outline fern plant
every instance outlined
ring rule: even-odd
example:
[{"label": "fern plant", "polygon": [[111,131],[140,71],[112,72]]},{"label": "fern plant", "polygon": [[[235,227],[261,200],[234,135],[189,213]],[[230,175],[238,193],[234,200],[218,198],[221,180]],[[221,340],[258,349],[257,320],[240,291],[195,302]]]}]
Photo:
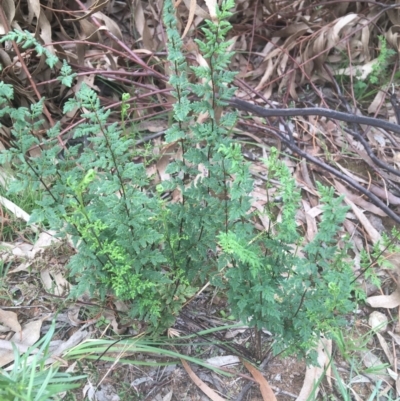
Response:
[{"label": "fern plant", "polygon": [[[267,210],[274,224],[273,231],[258,233],[254,227],[256,215],[251,212],[251,193],[253,186],[248,163],[244,160],[240,147],[231,140],[229,134],[236,122],[236,113],[225,111],[226,102],[234,95],[235,88],[231,85],[235,75],[228,67],[232,52],[228,51],[230,44],[226,39],[233,0],[225,0],[217,10],[215,21],[205,21],[203,41],[197,40],[198,48],[209,65],[189,67],[182,52],[182,43],[176,24],[175,9],[171,0],[165,0],[164,19],[168,41],[168,57],[171,73],[170,82],[176,102],[174,106],[173,122],[166,134],[166,141],[179,145],[182,157],[169,165],[167,171],[172,178],[153,188],[143,165],[132,162],[131,152],[136,152],[133,140],[125,135],[125,114],[120,123],[108,124],[109,111],[103,110],[95,92],[83,84],[77,95],[65,104],[64,113],[81,108],[85,122],[76,127],[73,136],[74,140],[87,140],[90,146],[73,145],[60,157],[61,147],[57,139],[60,132],[58,124],[47,132],[49,142],[38,158],[29,156],[29,148],[42,145],[33,133],[41,124],[42,102],[28,108],[12,108],[13,90],[9,85],[0,84],[0,118],[7,115],[12,119],[15,147],[0,155],[1,163],[12,163],[18,173],[10,188],[10,192],[23,192],[28,185],[41,189],[44,193],[32,215],[32,222],[43,222],[63,235],[71,235],[78,251],[68,266],[74,283],[72,297],[88,291],[104,298],[110,294],[129,303],[132,317],[147,321],[152,332],[159,333],[172,324],[183,305],[206,280],[226,292],[233,313],[244,322],[258,329],[265,327],[277,335],[275,353],[284,350],[304,355],[315,343],[320,333],[332,330],[343,322],[342,316],[354,307],[349,300],[351,270],[345,259],[346,249],[340,249],[335,243],[336,230],[346,214],[340,198],[335,199],[331,190],[320,188],[325,207],[319,233],[303,250],[305,257],[301,258],[295,253],[303,240],[296,227],[295,216],[300,198],[294,181],[274,150],[266,162],[270,177],[281,180],[283,207],[279,223],[269,204]],[[65,62],[60,75],[64,85],[72,84],[73,75]],[[180,194],[181,202],[166,201],[164,195],[173,191]]]},{"label": "fern plant", "polygon": [[282,201],[281,222],[268,204],[267,211],[272,223],[269,231],[257,235],[253,233],[247,237],[231,232],[219,234],[220,244],[225,253],[233,256],[231,265],[226,274],[229,284],[228,297],[234,314],[259,330],[266,327],[275,334],[276,340],[273,345],[274,353],[292,353],[308,357],[312,363],[316,354],[307,351],[313,349],[321,334],[331,334],[345,323],[344,316],[355,307],[349,296],[354,288],[350,279],[353,275],[350,263],[346,261],[347,247],[340,248],[335,240],[339,225],[343,222],[347,208],[342,205],[342,198],[334,198],[333,189],[318,185],[321,196],[323,215],[318,233],[313,240],[303,247],[303,258],[298,253],[298,247],[302,245],[302,237],[296,228],[295,217],[300,198],[300,194],[288,169],[278,158],[277,149],[272,149],[269,159],[265,160],[269,173],[269,179],[279,179],[281,183],[280,193]]},{"label": "fern plant", "polygon": [[389,48],[385,36],[378,35],[379,47],[379,53],[375,63],[372,65],[371,70],[367,77],[361,80],[362,73],[358,72],[356,75],[356,79],[353,86],[354,86],[355,95],[356,99],[360,101],[363,100],[369,96],[374,95],[381,88],[387,85],[387,82],[389,82],[390,72],[388,69],[393,58],[396,53],[393,49]]}]

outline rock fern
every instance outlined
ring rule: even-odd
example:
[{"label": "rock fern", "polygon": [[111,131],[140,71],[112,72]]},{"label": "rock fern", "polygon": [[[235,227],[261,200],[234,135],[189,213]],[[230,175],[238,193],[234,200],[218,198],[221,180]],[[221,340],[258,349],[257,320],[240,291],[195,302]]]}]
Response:
[{"label": "rock fern", "polygon": [[[270,230],[261,233],[253,227],[257,217],[251,210],[251,193],[253,186],[248,164],[243,158],[240,146],[234,143],[229,135],[236,122],[237,114],[226,109],[227,101],[236,93],[232,83],[236,73],[229,72],[230,44],[226,39],[233,0],[223,1],[214,21],[205,21],[203,41],[197,40],[197,45],[208,65],[189,67],[182,51],[182,41],[177,29],[174,6],[171,0],[165,0],[164,19],[167,34],[172,93],[175,98],[172,123],[166,134],[167,143],[177,143],[182,157],[169,164],[167,171],[171,178],[154,187],[148,177],[144,165],[132,161],[132,152],[137,152],[134,141],[126,137],[124,115],[119,123],[109,124],[110,111],[102,107],[95,92],[86,85],[64,105],[64,113],[79,109],[85,122],[74,128],[73,137],[78,143],[65,150],[59,144],[60,125],[48,130],[46,147],[33,133],[41,125],[42,101],[29,108],[12,108],[13,91],[11,86],[0,82],[0,118],[7,116],[12,120],[14,147],[0,155],[2,164],[11,163],[16,173],[9,192],[22,192],[30,184],[45,191],[32,216],[32,222],[41,222],[64,236],[71,236],[78,251],[68,265],[73,286],[72,297],[87,291],[103,298],[111,294],[128,303],[133,317],[146,321],[153,332],[160,333],[172,324],[184,304],[206,280],[226,293],[234,316],[257,329],[266,328],[276,334],[275,352],[283,350],[305,354],[321,333],[327,333],[343,322],[343,317],[353,306],[350,300],[352,270],[346,260],[346,248],[339,248],[334,237],[346,211],[340,198],[334,198],[333,191],[320,187],[324,210],[319,232],[312,242],[304,246],[302,258],[296,252],[304,243],[295,223],[300,194],[291,175],[274,149],[266,162],[270,177],[281,181],[282,210],[279,221],[273,204],[267,204],[267,211],[272,221]],[[65,61],[59,75],[65,85],[70,85],[75,77]],[[39,44],[27,34],[14,32],[8,37],[40,48]],[[41,157],[29,156],[32,145],[41,147]],[[165,194],[179,194],[180,202],[166,200]],[[53,68],[57,62],[52,55],[47,55]]]}]

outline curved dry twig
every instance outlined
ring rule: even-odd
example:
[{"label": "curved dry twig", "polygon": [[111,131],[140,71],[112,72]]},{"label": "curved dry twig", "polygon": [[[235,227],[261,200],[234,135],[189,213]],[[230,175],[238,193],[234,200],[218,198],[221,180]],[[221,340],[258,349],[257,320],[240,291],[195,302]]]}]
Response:
[{"label": "curved dry twig", "polygon": [[269,108],[264,108],[242,100],[235,98],[228,102],[232,106],[244,111],[251,112],[262,117],[284,117],[307,116],[320,116],[355,124],[372,126],[392,131],[396,133],[400,134],[400,125],[394,124],[387,121],[376,118],[361,116],[318,107],[302,108],[290,108],[286,109],[276,108],[275,109]]},{"label": "curved dry twig", "polygon": [[[251,112],[261,117],[284,116],[288,117],[312,115],[317,115],[335,119],[356,124],[365,124],[377,127],[389,129],[400,134],[400,125],[393,124],[382,120],[349,114],[321,108],[313,108],[267,109],[254,105],[239,99],[234,98],[228,103],[240,110]],[[271,132],[291,150],[307,160],[329,172],[347,183],[365,195],[378,207],[396,222],[400,224],[400,217],[373,193],[352,179],[318,158],[311,155],[299,148],[293,140],[293,136],[289,128],[286,123],[285,126],[288,131],[288,136],[283,135],[279,130],[269,127],[268,131]],[[357,136],[357,139],[362,138],[359,134],[351,131],[351,134]],[[363,139],[363,143],[372,153],[372,151]],[[395,174],[399,175],[397,170]]]}]

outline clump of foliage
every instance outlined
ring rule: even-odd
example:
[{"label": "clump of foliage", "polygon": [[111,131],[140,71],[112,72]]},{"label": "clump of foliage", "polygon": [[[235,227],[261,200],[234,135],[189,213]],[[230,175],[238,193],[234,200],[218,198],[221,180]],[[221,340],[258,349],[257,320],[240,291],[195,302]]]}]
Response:
[{"label": "clump of foliage", "polygon": [[379,53],[375,63],[373,65],[370,72],[366,78],[367,79],[360,79],[361,73],[357,73],[354,85],[355,97],[359,100],[365,99],[367,97],[373,95],[381,88],[386,85],[389,80],[390,76],[388,68],[393,57],[396,53],[393,49],[388,48],[386,38],[383,36],[378,36],[379,44]]},{"label": "clump of foliage", "polygon": [[[204,41],[196,40],[200,51],[209,66],[188,67],[176,23],[175,10],[171,0],[165,0],[164,19],[168,40],[168,57],[172,74],[170,80],[176,102],[174,106],[173,122],[166,134],[166,140],[180,147],[182,158],[170,164],[167,170],[171,178],[154,188],[143,165],[132,161],[131,153],[135,150],[135,142],[124,135],[124,122],[108,124],[109,111],[103,109],[95,92],[83,84],[76,97],[68,100],[64,107],[64,113],[81,108],[85,122],[76,127],[73,134],[75,140],[85,138],[91,146],[72,145],[60,158],[61,147],[57,139],[61,129],[58,124],[46,133],[52,145],[44,147],[40,157],[30,157],[28,151],[33,146],[41,146],[33,131],[41,126],[42,102],[32,105],[30,109],[12,107],[13,92],[11,86],[0,84],[0,117],[7,115],[12,119],[15,147],[1,155],[1,163],[12,163],[18,174],[10,186],[10,192],[22,192],[30,185],[44,192],[32,216],[32,222],[43,222],[63,235],[71,235],[78,251],[69,264],[71,277],[76,278],[72,296],[88,291],[104,298],[111,293],[130,304],[131,316],[148,322],[150,330],[157,333],[172,325],[182,306],[204,282],[208,281],[227,293],[233,314],[247,324],[258,329],[266,327],[276,335],[275,352],[284,350],[304,355],[316,342],[319,334],[334,330],[353,306],[350,300],[352,270],[345,260],[345,250],[337,246],[335,236],[346,211],[341,198],[335,198],[332,189],[319,187],[325,207],[318,235],[303,250],[304,257],[298,256],[296,251],[303,239],[296,229],[295,214],[299,204],[300,195],[288,170],[278,159],[278,154],[274,150],[266,162],[270,177],[281,181],[283,206],[280,220],[267,208],[273,224],[268,232],[257,232],[254,226],[255,215],[251,211],[251,193],[253,182],[239,146],[230,139],[229,134],[236,122],[236,113],[223,110],[236,89],[231,85],[235,75],[228,67],[232,52],[228,51],[230,44],[226,39],[233,0],[225,0],[217,11],[215,20],[205,22]],[[61,78],[65,84],[72,83],[71,72],[64,63]],[[174,192],[180,194],[181,202],[166,201],[163,195]]]},{"label": "clump of foliage", "polygon": [[20,355],[17,349],[14,350],[14,363],[11,370],[7,371],[0,369],[0,399],[3,401],[17,401],[21,400],[32,401],[46,401],[51,400],[62,393],[80,386],[77,382],[87,376],[72,376],[67,373],[59,372],[57,366],[46,367],[46,360],[50,357],[49,346],[55,331],[55,323],[53,322],[46,335],[33,346],[29,348],[24,354]]}]

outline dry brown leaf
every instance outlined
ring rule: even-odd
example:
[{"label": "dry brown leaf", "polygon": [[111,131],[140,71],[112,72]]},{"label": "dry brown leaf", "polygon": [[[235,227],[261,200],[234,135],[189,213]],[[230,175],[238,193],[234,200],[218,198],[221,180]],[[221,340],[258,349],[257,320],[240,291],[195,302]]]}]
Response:
[{"label": "dry brown leaf", "polygon": [[162,182],[163,181],[167,180],[171,177],[165,171],[170,162],[175,159],[178,160],[182,160],[182,151],[180,146],[178,142],[174,142],[168,144],[162,148],[160,152],[162,156],[159,159],[156,164],[157,171]]},{"label": "dry brown leaf", "polygon": [[[199,66],[208,68],[209,66],[208,62],[206,60],[203,56],[204,55],[200,54],[198,49],[197,47],[191,52],[195,54],[196,60]],[[201,124],[205,119],[208,115],[208,113],[199,113],[199,115],[197,119],[197,123]],[[207,80],[206,78],[202,78],[201,81],[205,86],[207,82]]]},{"label": "dry brown leaf", "polygon": [[348,27],[350,23],[354,21],[355,19],[359,18],[357,14],[353,14],[349,13],[343,17],[339,18],[330,31],[330,34],[328,38],[328,46],[330,47],[336,45],[339,41],[340,39],[339,34],[341,30],[345,27]]},{"label": "dry brown leaf", "polygon": [[259,212],[257,215],[263,226],[266,232],[267,231],[268,232],[272,230],[272,225],[267,213],[265,213],[265,209],[263,205],[261,205],[259,201],[254,200],[252,203],[252,207],[258,210]]},{"label": "dry brown leaf", "polygon": [[170,175],[169,174],[165,172],[169,164],[170,164],[171,158],[169,155],[164,155],[158,160],[156,164],[156,168],[158,173],[159,179],[162,181],[168,180],[170,179]]},{"label": "dry brown leaf", "polygon": [[73,306],[69,308],[67,312],[67,316],[69,320],[69,322],[72,326],[77,327],[83,323],[79,318],[79,316],[81,308],[80,306]]},{"label": "dry brown leaf", "polygon": [[21,326],[18,321],[18,318],[16,313],[11,311],[7,311],[0,309],[0,323],[1,323],[8,327],[13,331],[18,334],[21,330]]},{"label": "dry brown leaf", "polygon": [[104,0],[103,2],[97,1],[96,2],[96,3],[91,5],[88,9],[86,14],[80,17],[72,19],[66,19],[63,21],[78,21],[89,17],[98,11],[99,11],[105,7],[109,2],[109,0]]},{"label": "dry brown leaf", "polygon": [[119,323],[117,321],[115,313],[112,311],[107,310],[103,312],[103,315],[110,323],[114,332],[117,334],[121,335],[125,333],[127,329],[126,327],[120,327]]},{"label": "dry brown leaf", "polygon": [[239,357],[238,357],[234,355],[224,355],[222,356],[218,356],[210,358],[207,359],[206,362],[211,365],[218,367],[224,367],[238,364],[240,361]]},{"label": "dry brown leaf", "polygon": [[337,167],[342,171],[348,176],[354,180],[358,182],[363,183],[368,185],[370,183],[357,175],[355,174],[354,174],[349,170],[345,168],[338,163],[336,163],[336,167]]},{"label": "dry brown leaf", "polygon": [[[80,39],[82,39],[93,42],[101,42],[101,40],[99,32],[99,28],[92,23],[86,19],[85,19],[78,21],[81,29]],[[86,46],[78,44],[80,46],[77,46],[79,53],[79,49],[81,50],[81,54],[78,53],[78,59],[83,66],[84,62],[84,50]]]},{"label": "dry brown leaf", "polygon": [[[52,45],[52,32],[50,23],[44,12],[41,8],[40,0],[30,0],[27,2],[30,13],[30,19],[29,23],[31,23],[34,16],[37,18],[37,25],[40,29],[40,35],[46,45],[46,48],[55,55],[54,49]],[[44,60],[44,55],[43,58]]]},{"label": "dry brown leaf", "polygon": [[189,14],[186,26],[181,38],[183,39],[185,37],[189,30],[193,22],[197,5],[197,1],[195,0],[190,0],[189,10]]},{"label": "dry brown leaf", "polygon": [[243,359],[242,362],[247,369],[252,375],[255,380],[259,384],[261,393],[264,401],[277,401],[277,400],[274,393],[271,388],[268,382],[260,372],[252,365]]},{"label": "dry brown leaf", "polygon": [[400,16],[398,12],[398,9],[391,9],[387,11],[387,13],[391,22],[396,27],[400,26]]},{"label": "dry brown leaf", "polygon": [[52,293],[54,292],[55,295],[62,295],[63,292],[60,292],[54,283],[50,275],[49,269],[45,269],[40,272],[40,273],[43,286],[46,291]]},{"label": "dry brown leaf", "polygon": [[[327,381],[331,389],[332,389],[332,365],[333,364],[329,363],[326,368],[326,375]],[[326,352],[330,359],[332,356],[333,346],[333,342],[330,340],[328,340],[325,342]]]},{"label": "dry brown leaf", "polygon": [[263,150],[265,149],[265,142],[258,136],[248,132],[244,130],[241,130],[240,133],[241,136],[247,136],[251,138],[262,146]]},{"label": "dry brown leaf", "polygon": [[134,3],[134,15],[133,15],[135,22],[135,27],[141,36],[145,49],[152,51],[156,50],[150,31],[147,24],[147,20],[145,16],[141,0],[136,0]]},{"label": "dry brown leaf", "polygon": [[370,114],[374,114],[375,116],[375,113],[379,112],[380,109],[379,109],[383,103],[386,97],[386,93],[383,91],[378,91],[375,97],[371,103],[368,108],[368,113]]},{"label": "dry brown leaf", "polygon": [[248,326],[244,326],[241,328],[235,329],[231,329],[227,331],[224,337],[225,339],[230,340],[237,336],[237,335],[241,335],[246,331],[247,331],[249,327]]},{"label": "dry brown leaf", "polygon": [[[117,23],[107,16],[101,12],[96,12],[93,16],[97,19],[102,20],[107,30],[108,30],[119,39],[122,40],[123,37],[120,28]],[[104,29],[104,27],[103,27],[99,29]]]},{"label": "dry brown leaf", "polygon": [[69,337],[67,341],[62,341],[55,350],[52,350],[51,355],[45,362],[46,365],[53,363],[63,355],[68,350],[74,347],[91,337],[91,333],[88,330],[82,329],[74,332],[71,337]]},{"label": "dry brown leaf", "polygon": [[385,35],[388,45],[395,49],[399,52],[400,50],[400,33],[399,26],[391,26]]},{"label": "dry brown leaf", "polygon": [[54,293],[56,295],[60,296],[68,292],[70,288],[69,282],[65,279],[61,273],[56,271],[53,269],[46,268],[48,269],[42,269],[40,272],[41,277],[44,288],[50,293]]},{"label": "dry brown leaf", "polygon": [[[357,391],[350,387],[350,389],[354,398],[355,401],[366,401],[362,399],[357,393]],[[346,384],[340,379],[342,383],[342,387],[345,388]],[[371,381],[366,382],[368,383]]]},{"label": "dry brown leaf", "polygon": [[204,178],[208,177],[209,173],[209,172],[205,166],[204,164],[200,163],[197,167],[199,174],[194,177],[193,183],[196,187],[199,181],[201,183]]},{"label": "dry brown leaf", "polygon": [[9,32],[8,31],[8,30],[12,25],[15,15],[15,2],[12,0],[3,0],[1,4],[2,8],[8,24],[8,27],[5,27],[0,21],[0,35],[4,35]]},{"label": "dry brown leaf", "polygon": [[170,391],[163,397],[162,401],[171,401],[173,393],[172,389],[171,391]]},{"label": "dry brown leaf", "polygon": [[[269,188],[266,192],[265,188],[259,187],[255,187],[251,194],[252,199],[256,200],[257,201],[263,201],[259,204],[263,205],[266,203],[271,201],[274,197],[276,192],[276,188]],[[250,168],[252,173],[254,169],[252,167],[255,167],[253,166]]]},{"label": "dry brown leaf", "polygon": [[307,228],[306,236],[308,241],[311,242],[317,234],[318,230],[316,221],[315,216],[309,213],[311,209],[309,203],[305,200],[303,198],[302,202],[305,213]]},{"label": "dry brown leaf", "polygon": [[[375,368],[378,366],[382,366],[383,364],[382,360],[377,356],[370,350],[368,351],[363,353],[362,361],[367,368]],[[383,368],[373,374],[385,374],[386,372]]]},{"label": "dry brown leaf", "polygon": [[[23,258],[27,258],[32,259],[32,251],[33,247],[31,244],[25,243],[21,243],[16,246],[13,246],[12,251],[13,256],[15,256]],[[15,269],[11,270],[14,271],[14,270]]]},{"label": "dry brown leaf", "polygon": [[368,234],[371,240],[374,244],[381,240],[381,236],[378,231],[374,228],[368,219],[360,209],[352,202],[346,197],[345,196],[345,201],[352,209],[354,213]]},{"label": "dry brown leaf", "polygon": [[[30,215],[23,210],[18,206],[4,197],[0,196],[0,204],[7,208],[10,212],[14,214],[14,216],[25,221],[26,222],[28,222],[30,218]],[[35,225],[31,225],[32,229],[36,232],[38,231],[38,227]]]},{"label": "dry brown leaf", "polygon": [[168,122],[165,120],[158,119],[160,120],[150,120],[142,121],[137,127],[138,131],[148,131],[153,133],[157,133],[163,131],[165,131],[168,127]]},{"label": "dry brown leaf", "polygon": [[400,305],[400,289],[395,290],[391,295],[384,295],[368,297],[365,302],[370,306],[374,308],[389,308],[387,309],[395,308]]},{"label": "dry brown leaf", "polygon": [[371,184],[369,190],[373,193],[381,198],[385,200],[385,202],[389,202],[390,204],[395,206],[400,205],[400,198],[392,194],[392,193],[385,189],[372,184]]},{"label": "dry brown leaf", "polygon": [[389,368],[387,368],[387,371],[389,375],[393,380],[397,380],[397,379],[399,375],[391,369]]},{"label": "dry brown leaf", "polygon": [[301,178],[308,191],[317,196],[317,192],[313,183],[310,177],[306,160],[303,158],[300,163],[300,167],[297,171],[301,172]]},{"label": "dry brown leaf", "polygon": [[391,336],[398,346],[399,344],[400,346],[400,335],[397,334],[392,332],[393,331],[388,331],[388,334],[391,335]]},{"label": "dry brown leaf", "polygon": [[[261,90],[266,82],[270,80],[270,78],[272,78],[275,66],[271,60],[267,60],[263,65],[264,72],[263,76],[257,85],[255,89],[256,90]],[[271,85],[267,88],[269,88],[273,85]],[[272,88],[270,90],[272,93]]]},{"label": "dry brown leaf", "polygon": [[368,211],[376,215],[382,216],[384,217],[388,216],[382,210],[366,200],[360,196],[352,193],[342,184],[338,181],[334,179],[335,186],[339,194],[344,195],[345,195],[346,199],[348,199],[355,204]]},{"label": "dry brown leaf", "polygon": [[328,355],[331,349],[331,345],[328,344],[332,340],[320,339],[317,349],[317,359],[319,367],[315,366],[311,366],[307,367],[304,381],[303,386],[298,397],[297,397],[296,401],[308,401],[313,393],[315,398],[320,390],[315,388],[317,382],[318,382],[324,371],[324,367],[328,365],[331,355]]},{"label": "dry brown leaf", "polygon": [[221,397],[196,375],[185,360],[181,359],[181,362],[184,368],[192,380],[204,394],[205,394],[213,401],[226,401],[226,399]]},{"label": "dry brown leaf", "polygon": [[386,146],[386,138],[382,131],[371,126],[367,133],[367,137],[369,140],[370,146],[374,148],[377,148],[378,152],[383,150],[381,149]]},{"label": "dry brown leaf", "polygon": [[129,313],[130,309],[130,307],[124,302],[120,300],[114,300],[113,303],[115,307],[116,310],[120,312]]},{"label": "dry brown leaf", "polygon": [[368,323],[371,328],[376,332],[379,332],[386,331],[388,322],[388,319],[386,315],[380,312],[376,311],[375,311],[370,314],[370,315],[368,319]]},{"label": "dry brown leaf", "polygon": [[30,259],[35,257],[37,253],[43,252],[43,251],[54,243],[55,244],[60,242],[60,239],[55,236],[56,232],[49,230],[48,231],[40,233],[40,234],[33,247],[30,255]]},{"label": "dry brown leaf", "polygon": [[30,244],[26,243],[20,243],[17,245],[12,245],[5,243],[0,244],[10,252],[11,252],[13,256],[23,258],[24,260],[22,263],[12,269],[8,272],[9,274],[24,270],[31,266],[32,261],[35,257],[37,253],[41,252],[48,246],[53,242],[59,241],[59,239],[54,238],[49,234],[51,231],[40,234],[34,246]]},{"label": "dry brown leaf", "polygon": [[174,203],[182,203],[183,201],[183,196],[181,190],[178,188],[177,188],[172,192],[171,197],[171,202]]},{"label": "dry brown leaf", "polygon": [[[210,19],[210,15],[201,7],[198,5],[196,5],[196,9],[195,14],[199,17],[204,20],[205,19]],[[190,1],[192,0],[184,0],[184,3],[189,10],[190,8]]]},{"label": "dry brown leaf", "polygon": [[27,323],[23,328],[21,332],[14,334],[10,341],[6,341],[2,340],[0,343],[0,368],[8,364],[14,360],[14,355],[12,345],[13,342],[17,348],[21,353],[26,351],[27,348],[33,345],[37,342],[40,337],[40,331],[42,324],[42,320],[38,320]]},{"label": "dry brown leaf", "polygon": [[390,351],[389,346],[384,338],[380,333],[376,333],[376,335],[378,339],[382,349],[384,352],[391,366],[394,366],[394,357],[392,352]]},{"label": "dry brown leaf", "polygon": [[314,218],[322,214],[323,212],[321,206],[322,205],[318,205],[308,210],[308,214],[312,217]]},{"label": "dry brown leaf", "polygon": [[303,22],[296,22],[294,23],[289,25],[282,29],[278,32],[275,34],[281,37],[288,37],[292,40],[294,41],[299,37],[304,35],[307,31],[311,31],[309,27],[309,24],[307,24]]},{"label": "dry brown leaf", "polygon": [[342,69],[338,69],[335,73],[335,74],[342,75],[355,76],[360,80],[364,81],[373,71],[375,67],[378,63],[378,59],[374,59],[362,65],[355,66],[349,67]]},{"label": "dry brown leaf", "polygon": [[215,0],[205,0],[205,2],[209,11],[211,20],[214,22],[218,21],[217,20],[217,13],[216,15],[217,7],[217,1]]}]

